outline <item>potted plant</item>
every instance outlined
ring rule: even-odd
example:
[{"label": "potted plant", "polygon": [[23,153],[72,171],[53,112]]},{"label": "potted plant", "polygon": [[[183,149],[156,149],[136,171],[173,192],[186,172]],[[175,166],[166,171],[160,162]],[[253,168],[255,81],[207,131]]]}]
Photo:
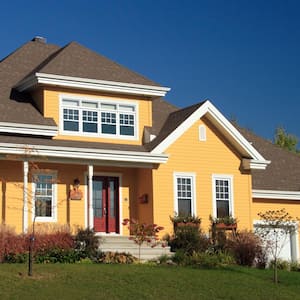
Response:
[{"label": "potted plant", "polygon": [[230,229],[236,229],[237,227],[237,219],[229,215],[230,216],[221,217],[217,218],[219,217],[212,218],[214,217],[210,216],[210,219],[212,226],[218,229],[225,229],[223,230]]},{"label": "potted plant", "polygon": [[174,232],[175,234],[178,228],[187,227],[194,227],[198,230],[199,230],[201,222],[201,218],[197,217],[199,216],[187,215],[177,214],[175,213],[174,217],[169,216],[171,221],[173,224]]}]

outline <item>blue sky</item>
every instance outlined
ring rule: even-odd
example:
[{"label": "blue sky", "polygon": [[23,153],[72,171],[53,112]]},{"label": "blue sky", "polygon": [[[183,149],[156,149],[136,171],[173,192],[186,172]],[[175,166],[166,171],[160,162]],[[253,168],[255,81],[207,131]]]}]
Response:
[{"label": "blue sky", "polygon": [[273,138],[276,127],[283,126],[288,132],[300,137],[300,126],[299,122],[300,102],[300,1],[255,0],[193,1],[146,1],[140,0],[74,1],[15,1],[1,2],[0,18],[1,30],[0,57],[2,58],[37,35],[46,37],[48,42],[62,46],[74,40],[161,84],[173,88],[165,98],[170,102],[181,107],[187,106],[205,99],[210,99],[226,117],[237,120],[239,124],[270,140]]}]

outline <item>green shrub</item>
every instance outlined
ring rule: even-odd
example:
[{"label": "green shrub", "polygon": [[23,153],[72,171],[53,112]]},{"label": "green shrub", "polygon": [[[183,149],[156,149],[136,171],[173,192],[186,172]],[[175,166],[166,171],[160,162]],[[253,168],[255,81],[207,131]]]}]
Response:
[{"label": "green shrub", "polygon": [[[286,260],[281,259],[277,259],[277,269],[280,270],[290,271],[290,262]],[[269,268],[272,269],[274,268],[274,264],[275,264],[274,260],[271,260],[269,264]]]},{"label": "green shrub", "polygon": [[299,263],[295,261],[296,262],[291,262],[290,265],[290,271],[293,271],[300,272],[300,264]]},{"label": "green shrub", "polygon": [[52,248],[54,249],[49,249],[45,251],[41,252],[37,252],[35,255],[35,262],[38,263],[73,263],[77,262],[81,260],[81,254],[77,251],[75,249],[71,249],[65,250],[66,249]]},{"label": "green shrub", "polygon": [[97,254],[100,242],[100,238],[96,236],[94,230],[90,229],[89,228],[85,229],[80,228],[77,233],[75,237],[75,248],[80,254],[82,258],[88,257],[91,258],[95,257]]},{"label": "green shrub", "polygon": [[28,253],[9,253],[4,255],[3,262],[8,263],[25,263],[28,259]]},{"label": "green shrub", "polygon": [[209,253],[193,253],[191,257],[190,258],[189,262],[191,265],[203,268],[213,268],[226,266],[231,265],[235,263],[235,261],[232,255],[228,253],[224,252],[218,252],[213,254]]},{"label": "green shrub", "polygon": [[94,260],[94,262],[98,263],[111,264],[131,264],[137,261],[137,258],[132,255],[129,253],[119,252],[112,252],[108,251],[110,252],[99,252]]},{"label": "green shrub", "polygon": [[194,252],[199,252],[207,250],[208,247],[210,243],[209,239],[207,238],[205,234],[201,233],[197,227],[192,226],[188,225],[183,225],[185,226],[178,226],[176,231],[176,235],[172,238],[170,238],[169,243],[170,246],[172,251],[176,251],[181,250],[186,254],[190,255]]}]

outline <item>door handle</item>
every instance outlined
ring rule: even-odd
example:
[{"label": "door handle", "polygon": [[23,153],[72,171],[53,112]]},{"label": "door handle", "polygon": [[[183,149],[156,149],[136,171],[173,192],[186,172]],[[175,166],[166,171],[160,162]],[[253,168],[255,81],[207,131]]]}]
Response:
[{"label": "door handle", "polygon": [[104,210],[104,215],[106,216],[107,215],[107,211],[105,206],[103,210]]}]

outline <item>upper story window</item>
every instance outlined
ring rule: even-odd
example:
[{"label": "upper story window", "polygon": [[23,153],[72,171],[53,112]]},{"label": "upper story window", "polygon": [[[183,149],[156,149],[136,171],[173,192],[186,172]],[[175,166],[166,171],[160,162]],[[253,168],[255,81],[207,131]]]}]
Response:
[{"label": "upper story window", "polygon": [[83,135],[109,137],[113,136],[129,138],[135,138],[137,135],[137,108],[135,104],[127,104],[104,101],[73,99],[62,99],[61,112],[62,117],[61,124],[64,132],[70,134],[75,133],[79,133]]}]

